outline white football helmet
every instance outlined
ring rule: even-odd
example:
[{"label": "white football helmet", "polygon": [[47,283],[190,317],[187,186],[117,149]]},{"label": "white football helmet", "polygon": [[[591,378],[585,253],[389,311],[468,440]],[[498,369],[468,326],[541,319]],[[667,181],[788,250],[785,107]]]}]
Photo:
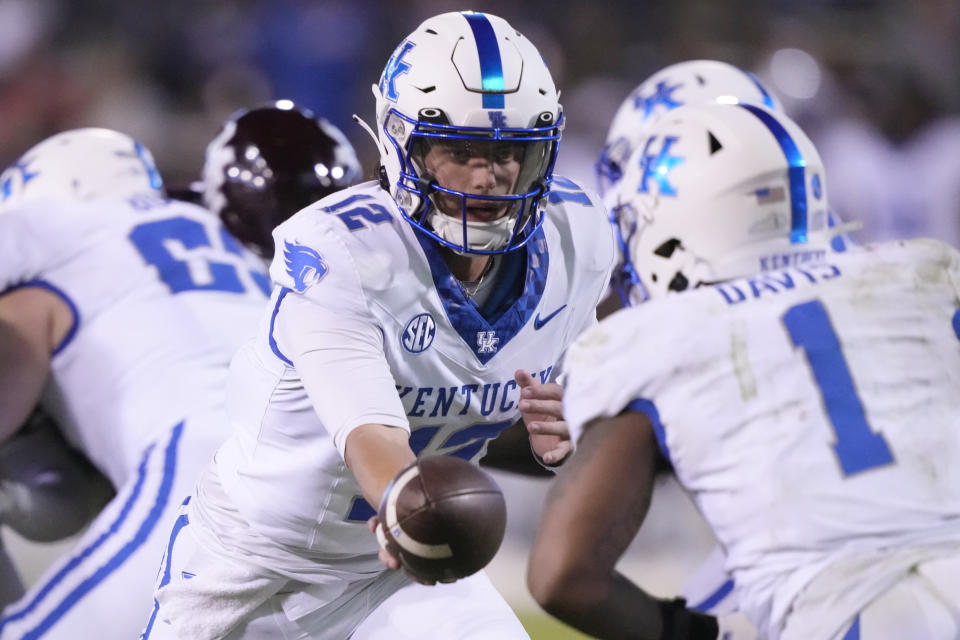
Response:
[{"label": "white football helmet", "polygon": [[635,278],[628,296],[632,303],[697,286],[819,260],[832,251],[830,241],[841,229],[829,227],[824,169],[816,148],[799,126],[783,114],[757,105],[711,103],[677,108],[650,126],[647,137],[628,160],[625,176],[619,188],[618,227],[629,271]]},{"label": "white football helmet", "polygon": [[[562,129],[562,111],[551,75],[535,46],[500,17],[476,12],[452,12],[429,18],[399,44],[387,63],[378,85],[374,85],[377,131],[381,157],[381,181],[392,194],[407,221],[442,244],[462,253],[496,254],[521,247],[541,225]],[[496,172],[496,185],[443,184],[432,163],[438,155],[461,166],[485,163],[491,176]]]},{"label": "white football helmet", "polygon": [[102,128],[81,128],[60,133],[42,141],[23,154],[20,159],[0,175],[0,210],[11,208],[28,201],[47,199],[75,202],[106,198],[124,199],[139,194],[163,195],[163,182],[149,150],[140,143],[120,132]]},{"label": "white football helmet", "polygon": [[604,147],[595,166],[598,192],[603,196],[614,190],[623,176],[623,164],[645,136],[645,130],[660,116],[681,105],[710,102],[735,103],[743,102],[763,105],[771,109],[780,110],[779,104],[753,74],[727,63],[713,60],[693,60],[670,65],[653,74],[636,87],[621,104],[612,121]]}]

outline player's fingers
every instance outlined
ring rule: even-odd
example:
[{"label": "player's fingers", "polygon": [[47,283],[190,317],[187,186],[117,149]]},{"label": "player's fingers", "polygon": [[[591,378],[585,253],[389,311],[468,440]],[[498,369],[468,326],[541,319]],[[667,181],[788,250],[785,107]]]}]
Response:
[{"label": "player's fingers", "polygon": [[515,373],[515,380],[521,389],[528,387],[536,382],[532,375],[526,371],[522,370],[516,370]]},{"label": "player's fingers", "polygon": [[525,398],[562,401],[563,393],[563,387],[555,382],[541,384],[533,384],[522,389],[521,398]]},{"label": "player's fingers", "polygon": [[564,460],[572,450],[572,444],[569,440],[565,440],[560,442],[557,447],[546,453],[542,457],[545,464],[556,464]]},{"label": "player's fingers", "polygon": [[[538,420],[543,419],[539,416],[548,416],[554,419],[562,419],[562,402],[558,400],[528,399],[523,399],[518,402],[518,407],[524,414],[525,419],[529,417],[532,420]],[[529,414],[540,414],[537,417]]]},{"label": "player's fingers", "polygon": [[541,435],[550,435],[559,436],[569,440],[569,431],[567,423],[562,420],[555,420],[553,421],[536,421],[527,423],[527,428],[530,433]]},{"label": "player's fingers", "polygon": [[379,521],[378,515],[374,515],[367,520],[367,524],[368,530],[372,533],[376,533],[376,531]]},{"label": "player's fingers", "polygon": [[384,566],[391,570],[396,570],[400,568],[400,561],[385,549],[381,548],[378,553],[378,558]]}]

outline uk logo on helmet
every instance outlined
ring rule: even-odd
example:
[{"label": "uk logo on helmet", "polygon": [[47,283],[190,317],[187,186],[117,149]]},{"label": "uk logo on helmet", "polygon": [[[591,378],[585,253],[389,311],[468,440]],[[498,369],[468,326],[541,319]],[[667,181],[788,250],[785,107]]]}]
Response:
[{"label": "uk logo on helmet", "polygon": [[672,97],[672,93],[684,85],[678,84],[669,87],[665,81],[661,81],[656,85],[655,92],[647,98],[639,94],[634,98],[634,108],[638,109],[642,106],[644,110],[643,120],[646,121],[653,113],[657,106],[663,106],[667,112],[684,104]]},{"label": "uk logo on helmet", "polygon": [[408,73],[410,69],[410,64],[403,59],[415,45],[412,42],[406,41],[399,46],[390,57],[385,68],[379,87],[380,92],[384,97],[392,102],[397,102],[399,96],[395,85],[397,77],[405,73]]},{"label": "uk logo on helmet", "polygon": [[506,117],[503,111],[495,110],[493,111],[489,111],[488,114],[492,127],[497,128],[503,128],[507,127]]},{"label": "uk logo on helmet", "polygon": [[421,353],[430,347],[436,334],[436,324],[431,314],[427,313],[422,313],[411,319],[407,324],[401,339],[403,345],[406,350],[412,353]]},{"label": "uk logo on helmet", "polygon": [[678,191],[668,182],[669,174],[673,168],[684,162],[684,158],[677,156],[670,156],[670,147],[679,139],[673,136],[665,136],[659,154],[648,154],[650,149],[657,136],[651,136],[647,141],[640,159],[640,167],[643,172],[637,192],[649,193],[648,179],[652,178],[657,182],[660,195],[676,196]]},{"label": "uk logo on helmet", "polygon": [[288,274],[293,278],[295,291],[302,292],[317,282],[324,276],[328,269],[322,258],[316,250],[306,246],[285,241],[284,256]]},{"label": "uk logo on helmet", "polygon": [[29,181],[38,175],[36,172],[30,172],[27,165],[27,161],[21,159],[0,176],[2,183],[0,183],[0,201],[5,201],[13,195],[14,177],[16,173],[19,173],[21,186],[25,186]]}]

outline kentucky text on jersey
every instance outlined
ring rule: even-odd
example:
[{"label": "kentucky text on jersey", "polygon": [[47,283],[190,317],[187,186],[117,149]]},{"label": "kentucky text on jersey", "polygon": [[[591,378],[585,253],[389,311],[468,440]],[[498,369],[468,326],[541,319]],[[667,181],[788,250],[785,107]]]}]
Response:
[{"label": "kentucky text on jersey", "polygon": [[[518,392],[518,384],[512,378],[501,382],[444,387],[418,387],[414,393],[414,387],[397,385],[397,390],[407,409],[406,416],[417,417],[444,417],[451,414],[455,401],[458,408],[455,415],[466,415],[470,410],[471,402],[480,402],[480,415],[489,416],[495,411],[510,412],[516,407],[514,397]],[[542,384],[547,382],[553,367],[549,367],[544,370],[530,374]],[[425,412],[432,406],[430,413]]]},{"label": "kentucky text on jersey", "polygon": [[757,299],[769,294],[775,294],[794,289],[799,284],[817,284],[818,282],[830,280],[841,275],[841,271],[837,266],[830,264],[823,264],[804,269],[793,269],[765,274],[761,274],[757,277],[712,285],[730,306],[751,299]]},{"label": "kentucky text on jersey", "polygon": [[760,270],[765,271],[795,267],[800,265],[823,261],[826,255],[826,251],[822,249],[815,250],[805,250],[786,253],[781,253],[760,257]]}]

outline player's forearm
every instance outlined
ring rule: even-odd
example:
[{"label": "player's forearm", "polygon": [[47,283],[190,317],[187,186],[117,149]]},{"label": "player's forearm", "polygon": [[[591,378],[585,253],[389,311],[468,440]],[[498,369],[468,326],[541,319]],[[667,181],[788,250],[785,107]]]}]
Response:
[{"label": "player's forearm", "polygon": [[656,600],[638,588],[623,576],[615,572],[606,576],[575,575],[555,586],[553,590],[536,594],[538,600],[546,611],[574,627],[594,637],[615,639],[630,638],[641,640],[657,640],[661,638],[662,624],[659,607]]},{"label": "player's forearm", "polygon": [[37,401],[46,382],[49,369],[49,353],[45,354],[20,328],[0,315],[0,443],[6,442],[26,420]]},{"label": "player's forearm", "polygon": [[620,573],[614,572],[608,575],[590,574],[571,575],[551,592],[538,594],[538,599],[545,610],[574,627],[592,636],[603,639],[660,640],[714,640],[718,636],[717,623],[714,617],[686,609],[682,600],[660,600],[645,592]]},{"label": "player's forearm", "polygon": [[365,424],[351,431],[347,437],[344,456],[346,464],[356,479],[366,500],[372,505],[379,505],[381,497],[389,483],[402,468],[414,460],[415,456],[408,444],[409,434],[405,429],[377,424]]}]

